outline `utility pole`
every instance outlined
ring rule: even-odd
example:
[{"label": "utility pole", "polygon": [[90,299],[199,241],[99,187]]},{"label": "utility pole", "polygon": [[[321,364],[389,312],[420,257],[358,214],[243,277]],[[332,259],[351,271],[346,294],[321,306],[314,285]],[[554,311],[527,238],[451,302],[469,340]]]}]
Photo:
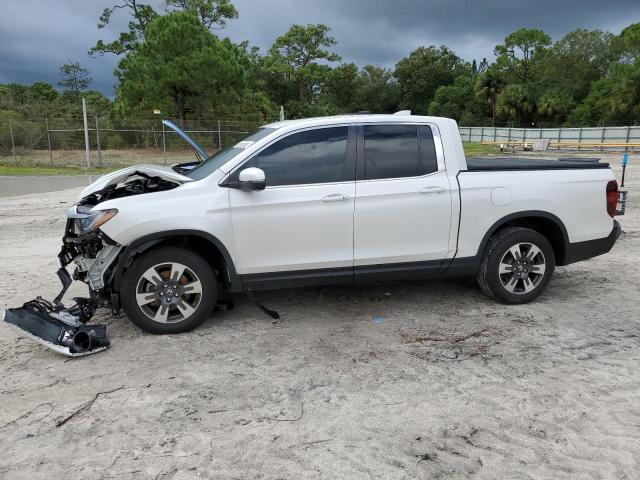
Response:
[{"label": "utility pole", "polygon": [[9,120],[10,135],[11,139],[12,148],[12,152],[16,166],[18,165],[17,159],[15,145],[14,137],[11,120]]},{"label": "utility pole", "polygon": [[99,120],[98,114],[96,112],[95,116],[96,134],[97,151],[98,155],[98,163],[99,167],[102,167],[101,143],[100,141]]},{"label": "utility pole", "polygon": [[164,159],[164,165],[168,164],[167,163],[166,149],[166,145],[165,126],[163,122],[162,124],[162,144]]},{"label": "utility pole", "polygon": [[88,125],[87,116],[86,101],[84,97],[82,97],[83,118],[84,122],[84,131],[85,143],[86,157],[87,169],[90,169],[90,149],[89,144]]},{"label": "utility pole", "polygon": [[50,163],[53,164],[53,160],[52,151],[50,134],[48,122],[48,117],[46,117],[45,120],[47,134],[48,146],[49,153],[50,159]]}]

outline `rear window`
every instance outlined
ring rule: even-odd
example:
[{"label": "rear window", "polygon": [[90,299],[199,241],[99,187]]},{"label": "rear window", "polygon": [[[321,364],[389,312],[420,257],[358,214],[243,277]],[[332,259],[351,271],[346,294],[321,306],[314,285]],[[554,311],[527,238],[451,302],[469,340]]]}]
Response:
[{"label": "rear window", "polygon": [[410,177],[419,175],[419,164],[417,125],[368,125],[363,128],[364,134],[365,179],[376,179]]},{"label": "rear window", "polygon": [[364,137],[365,179],[385,179],[422,176],[437,171],[437,159],[433,134],[431,128],[426,125],[368,125],[363,127]]}]

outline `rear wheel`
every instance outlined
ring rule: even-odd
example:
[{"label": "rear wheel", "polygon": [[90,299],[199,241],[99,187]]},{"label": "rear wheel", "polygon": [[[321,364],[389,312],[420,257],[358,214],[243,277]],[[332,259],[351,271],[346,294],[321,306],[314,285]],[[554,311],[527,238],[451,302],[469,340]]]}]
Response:
[{"label": "rear wheel", "polygon": [[218,294],[217,285],[214,274],[207,262],[200,256],[190,251],[172,247],[164,247],[146,253],[136,260],[126,274],[120,294],[124,311],[130,320],[140,328],[150,333],[161,334],[179,333],[189,331],[203,323],[215,306]]},{"label": "rear wheel", "polygon": [[526,303],[538,297],[545,289],[553,273],[555,266],[555,256],[549,241],[541,234],[533,230],[520,227],[505,228],[491,239],[477,275],[477,282],[485,294],[492,296],[505,303],[518,304]]}]

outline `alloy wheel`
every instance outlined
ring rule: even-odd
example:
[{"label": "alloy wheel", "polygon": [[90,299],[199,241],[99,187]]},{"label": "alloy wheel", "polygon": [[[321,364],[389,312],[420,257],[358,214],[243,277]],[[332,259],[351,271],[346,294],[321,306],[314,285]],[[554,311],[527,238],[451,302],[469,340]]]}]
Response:
[{"label": "alloy wheel", "polygon": [[174,323],[183,321],[191,316],[197,310],[202,298],[202,284],[195,272],[184,265],[176,262],[156,264],[144,272],[138,281],[136,288],[136,301],[139,308],[149,319],[161,323]]},{"label": "alloy wheel", "polygon": [[544,277],[546,269],[546,260],[542,251],[539,247],[532,243],[522,242],[514,245],[507,250],[500,261],[498,272],[499,279],[503,287],[509,292],[513,294],[526,294],[532,292],[540,283]]}]

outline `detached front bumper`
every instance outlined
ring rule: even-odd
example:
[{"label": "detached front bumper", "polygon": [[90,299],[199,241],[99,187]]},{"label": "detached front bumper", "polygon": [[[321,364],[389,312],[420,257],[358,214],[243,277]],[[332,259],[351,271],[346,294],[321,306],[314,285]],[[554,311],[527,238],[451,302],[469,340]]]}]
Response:
[{"label": "detached front bumper", "polygon": [[[68,218],[62,248],[58,256],[61,266],[57,273],[63,288],[53,301],[49,302],[40,297],[25,303],[22,307],[6,309],[5,322],[19,329],[20,333],[38,342],[52,350],[67,356],[81,356],[105,350],[109,345],[105,325],[87,325],[98,307],[110,305],[115,309],[114,301],[118,297],[112,293],[108,285],[109,271],[122,248],[98,230],[79,235],[74,229],[74,218]],[[85,282],[89,286],[90,298],[74,298],[75,303],[68,308],[63,305],[62,300],[73,279]],[[65,267],[73,262],[76,266],[72,279]]]},{"label": "detached front bumper", "polygon": [[70,357],[87,355],[105,350],[109,345],[105,325],[81,325],[73,326],[59,319],[62,318],[71,321],[73,316],[65,309],[56,311],[52,305],[45,303],[40,298],[26,303],[21,308],[7,309],[5,315],[5,321],[18,329],[20,333],[56,352]]}]

